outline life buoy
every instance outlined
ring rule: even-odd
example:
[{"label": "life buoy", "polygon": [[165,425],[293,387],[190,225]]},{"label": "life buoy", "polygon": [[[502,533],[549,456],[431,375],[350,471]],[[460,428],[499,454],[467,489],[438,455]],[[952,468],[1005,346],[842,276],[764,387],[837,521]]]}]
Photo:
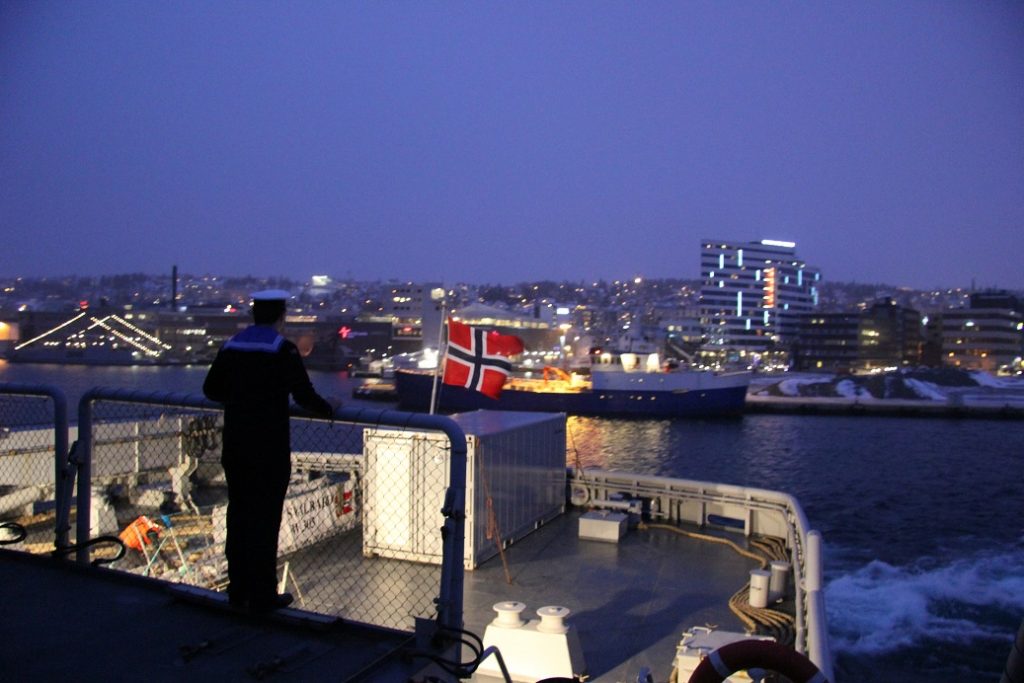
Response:
[{"label": "life buoy", "polygon": [[590,500],[590,491],[588,487],[578,484],[571,485],[570,494],[570,500],[571,504],[577,507],[581,507],[587,504]]},{"label": "life buoy", "polygon": [[745,640],[728,644],[713,651],[699,664],[689,679],[689,683],[721,683],[733,673],[750,669],[766,669],[783,675],[795,683],[828,683],[828,679],[809,659],[791,648],[771,641],[763,640]]}]

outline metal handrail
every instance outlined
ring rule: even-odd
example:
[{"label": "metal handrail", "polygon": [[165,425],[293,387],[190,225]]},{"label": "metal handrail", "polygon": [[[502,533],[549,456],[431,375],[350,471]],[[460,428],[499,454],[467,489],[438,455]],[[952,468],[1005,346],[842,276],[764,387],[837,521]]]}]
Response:
[{"label": "metal handrail", "polygon": [[[463,609],[466,459],[468,450],[465,431],[449,417],[390,410],[343,408],[336,410],[331,418],[318,418],[294,405],[291,410],[292,417],[337,421],[364,425],[440,431],[448,437],[451,455],[448,487],[442,511],[445,517],[443,535],[441,576],[438,601],[438,624],[448,628],[461,628]],[[76,557],[78,563],[89,564],[89,550],[83,543],[88,539],[91,499],[93,402],[101,401],[168,406],[220,411],[224,406],[198,395],[167,392],[155,392],[97,387],[89,390],[81,398],[78,409],[79,436],[76,457],[78,464],[78,521],[76,530],[79,546]]]},{"label": "metal handrail", "polygon": [[54,448],[55,478],[54,483],[56,510],[55,547],[58,551],[69,546],[69,529],[70,486],[66,486],[68,476],[74,475],[68,459],[69,451],[69,435],[67,401],[65,393],[60,389],[51,385],[19,383],[0,383],[0,394],[10,394],[50,398],[54,405]]},{"label": "metal handrail", "polygon": [[[786,493],[767,489],[695,480],[687,480],[590,468],[585,474],[577,473],[574,479],[575,484],[610,491],[621,491],[628,489],[641,496],[664,497],[702,501],[726,502],[743,506],[749,510],[775,511],[786,519],[790,537],[786,540],[793,549],[794,560],[793,567],[795,583],[803,598],[795,601],[796,637],[798,649],[807,653],[827,677],[832,681],[832,666],[826,630],[821,627],[824,622],[824,597],[822,587],[822,566],[821,535],[811,528],[807,517],[796,497]],[[744,529],[745,534],[749,532],[749,523]]]}]

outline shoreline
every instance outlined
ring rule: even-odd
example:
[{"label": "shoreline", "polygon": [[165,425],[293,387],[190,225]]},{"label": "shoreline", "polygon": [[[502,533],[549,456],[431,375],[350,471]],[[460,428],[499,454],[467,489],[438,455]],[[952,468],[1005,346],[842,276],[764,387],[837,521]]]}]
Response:
[{"label": "shoreline", "polygon": [[986,405],[970,404],[953,401],[860,398],[840,397],[810,397],[768,396],[761,394],[747,394],[744,413],[864,416],[965,418],[1004,419],[1024,419],[1024,403],[1006,403]]}]

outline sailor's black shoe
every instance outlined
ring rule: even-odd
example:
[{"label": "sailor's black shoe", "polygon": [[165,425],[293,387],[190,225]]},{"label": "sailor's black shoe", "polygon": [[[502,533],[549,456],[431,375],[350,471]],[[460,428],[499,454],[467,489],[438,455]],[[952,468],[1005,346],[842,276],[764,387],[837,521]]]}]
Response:
[{"label": "sailor's black shoe", "polygon": [[249,605],[249,601],[246,596],[238,594],[234,594],[229,591],[228,594],[228,602],[231,607],[235,609],[247,609]]},{"label": "sailor's black shoe", "polygon": [[252,601],[249,602],[249,608],[254,612],[266,612],[284,608],[292,604],[294,599],[291,593],[276,594],[268,600]]}]

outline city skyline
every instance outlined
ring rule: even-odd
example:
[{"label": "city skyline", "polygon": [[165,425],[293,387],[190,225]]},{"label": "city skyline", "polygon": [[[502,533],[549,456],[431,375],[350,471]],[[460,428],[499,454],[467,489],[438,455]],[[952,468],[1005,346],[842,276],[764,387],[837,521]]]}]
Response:
[{"label": "city skyline", "polygon": [[[579,285],[585,287],[643,282],[650,283],[681,282],[691,286],[696,295],[707,281],[699,276],[687,277],[680,276],[648,277],[634,275],[626,277],[565,279],[540,278],[535,280],[516,278],[505,281],[475,282],[450,280],[440,281],[393,277],[346,278],[320,273],[307,276],[282,273],[244,273],[228,275],[217,273],[197,273],[179,269],[177,276],[180,282],[188,281],[193,282],[211,279],[222,281],[248,282],[252,285],[269,282],[282,286],[295,286],[295,295],[305,288],[314,289],[346,284],[382,285],[397,284],[427,284],[436,282],[445,287],[513,288],[541,283],[570,286]],[[1024,288],[985,286],[976,283],[965,286],[937,284],[933,287],[918,288],[896,285],[889,282],[872,282],[861,280],[835,281],[821,277],[820,286],[826,289],[833,287],[873,288],[881,298],[892,292],[940,293],[964,293],[988,291],[1004,291],[1024,295]],[[29,284],[60,283],[77,280],[96,281],[107,279],[142,277],[156,281],[166,281],[166,287],[171,288],[172,271],[164,272],[110,272],[86,274],[64,273],[55,275],[33,276],[0,274],[0,282],[24,281]]]},{"label": "city skyline", "polygon": [[1024,229],[1024,6],[1017,3],[892,3],[752,5],[689,3],[515,5],[479,4],[177,3],[170,5],[101,2],[85,5],[4,3],[0,17],[0,219],[6,244],[0,275],[28,277],[170,272],[303,278],[320,273],[348,279],[497,283],[679,278],[699,280],[701,239],[793,240],[802,261],[821,269],[824,281],[875,283],[923,290],[962,287],[1024,289],[1020,255]]}]

